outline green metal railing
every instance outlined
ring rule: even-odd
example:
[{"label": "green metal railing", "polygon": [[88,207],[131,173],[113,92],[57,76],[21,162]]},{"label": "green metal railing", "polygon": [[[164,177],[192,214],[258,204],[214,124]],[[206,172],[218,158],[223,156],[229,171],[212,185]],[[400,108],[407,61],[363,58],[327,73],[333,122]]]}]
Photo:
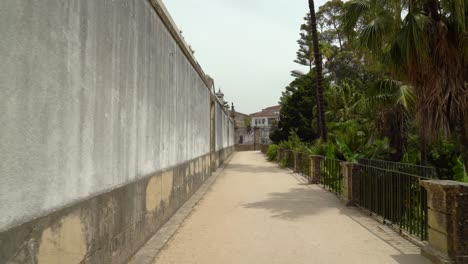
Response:
[{"label": "green metal railing", "polygon": [[[353,202],[377,218],[399,230],[421,240],[426,240],[428,231],[427,214],[427,196],[425,191],[420,185],[420,181],[436,178],[436,172],[434,168],[386,161],[361,159],[352,173]],[[343,169],[340,164],[341,160],[323,157],[320,160],[320,184],[326,189],[336,194],[342,194],[344,185]],[[278,153],[282,165],[298,172],[307,177],[311,177],[311,158],[309,154],[282,149]]]},{"label": "green metal railing", "polygon": [[354,202],[359,206],[368,210],[371,215],[375,215],[383,219],[384,223],[389,224],[397,228],[401,232],[405,231],[409,234],[423,240],[427,240],[427,196],[424,189],[420,185],[420,180],[425,180],[430,178],[384,168],[360,164],[358,178],[353,175],[353,179],[358,181],[354,184],[358,188],[353,193]]},{"label": "green metal railing", "polygon": [[295,171],[305,177],[308,178],[311,176],[310,171],[310,164],[311,166],[310,159],[310,155],[306,153],[302,152],[294,152],[295,158],[295,167],[296,165]]},{"label": "green metal railing", "polygon": [[369,159],[360,159],[358,164],[380,168],[393,171],[396,171],[408,174],[422,176],[420,177],[428,178],[437,179],[437,172],[434,167],[415,165],[405,163],[393,162],[383,160]]},{"label": "green metal railing", "polygon": [[295,160],[294,159],[294,155],[293,151],[289,150],[287,150],[286,153],[287,158],[286,167],[290,169],[294,169],[294,164]]},{"label": "green metal railing", "polygon": [[324,157],[321,161],[320,168],[321,172],[320,179],[320,183],[327,189],[332,192],[336,194],[341,194],[343,189],[343,171],[340,165],[340,160],[329,158]]},{"label": "green metal railing", "polygon": [[311,164],[310,155],[306,153],[301,153],[301,157],[300,155],[301,161],[301,166],[300,171],[304,177],[305,176],[307,178],[311,177]]}]

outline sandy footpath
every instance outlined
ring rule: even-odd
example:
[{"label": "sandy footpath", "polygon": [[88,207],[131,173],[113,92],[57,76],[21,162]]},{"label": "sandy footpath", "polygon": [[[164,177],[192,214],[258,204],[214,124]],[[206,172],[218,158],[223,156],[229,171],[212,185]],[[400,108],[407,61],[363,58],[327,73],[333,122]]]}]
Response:
[{"label": "sandy footpath", "polygon": [[183,264],[187,263],[208,264],[224,264],[233,263],[250,264],[331,263],[382,264],[387,263],[430,264],[428,260],[419,255],[419,249],[388,228],[369,218],[355,208],[348,208],[342,205],[336,196],[323,190],[317,186],[306,184],[303,179],[287,170],[279,168],[276,164],[267,162],[264,156],[258,152],[236,152],[229,164],[158,256],[155,263],[160,264]]}]

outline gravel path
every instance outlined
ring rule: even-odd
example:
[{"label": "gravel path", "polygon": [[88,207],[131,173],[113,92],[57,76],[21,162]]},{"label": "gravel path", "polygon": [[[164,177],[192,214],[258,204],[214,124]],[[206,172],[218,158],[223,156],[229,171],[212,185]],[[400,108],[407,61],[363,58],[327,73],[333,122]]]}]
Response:
[{"label": "gravel path", "polygon": [[344,207],[336,196],[323,190],[317,186],[309,185],[299,176],[266,161],[265,157],[260,152],[237,152],[226,168],[161,252],[156,259],[156,264],[183,264],[187,263],[208,264],[219,264],[238,263],[242,264],[343,263],[361,263],[382,264],[387,263],[430,264],[428,260],[419,255],[419,248],[410,243],[388,228],[369,218],[355,208]]}]

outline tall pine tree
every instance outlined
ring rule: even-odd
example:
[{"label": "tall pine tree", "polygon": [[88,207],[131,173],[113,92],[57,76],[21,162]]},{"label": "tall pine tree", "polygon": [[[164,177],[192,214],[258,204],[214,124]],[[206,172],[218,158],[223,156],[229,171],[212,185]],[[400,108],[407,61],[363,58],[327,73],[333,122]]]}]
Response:
[{"label": "tall pine tree", "polygon": [[314,60],[315,64],[316,78],[316,87],[318,110],[318,118],[320,126],[321,137],[324,142],[328,141],[327,140],[327,131],[325,119],[325,114],[323,92],[323,84],[322,61],[322,56],[320,52],[319,45],[318,36],[317,23],[314,4],[314,0],[308,0],[309,4],[311,28],[311,32],[313,47]]},{"label": "tall pine tree", "polygon": [[309,0],[309,12],[304,19],[307,20],[305,24],[301,25],[300,39],[298,40],[299,48],[295,62],[304,66],[308,66],[310,71],[312,70],[313,62],[315,66],[316,86],[316,94],[318,110],[317,121],[319,128],[321,137],[324,142],[327,138],[327,132],[325,119],[325,115],[323,93],[323,75],[322,56],[320,52],[318,36],[317,23],[314,4],[314,0]]}]

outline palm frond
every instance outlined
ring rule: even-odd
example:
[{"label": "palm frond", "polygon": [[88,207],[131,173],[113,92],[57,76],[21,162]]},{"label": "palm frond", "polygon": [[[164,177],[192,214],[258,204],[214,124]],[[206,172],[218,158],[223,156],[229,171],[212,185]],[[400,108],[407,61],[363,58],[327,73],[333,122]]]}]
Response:
[{"label": "palm frond", "polygon": [[414,90],[412,86],[408,85],[402,85],[399,87],[399,91],[397,95],[397,99],[396,101],[402,105],[403,105],[406,110],[410,110],[414,107],[416,102]]},{"label": "palm frond", "polygon": [[345,13],[344,11],[345,31],[348,32],[348,33],[352,31],[363,14],[369,10],[371,6],[370,2],[367,0],[352,0],[350,1],[345,3],[344,7]]},{"label": "palm frond", "polygon": [[413,10],[408,13],[404,20],[402,29],[399,35],[396,39],[399,50],[401,54],[401,58],[405,64],[410,64],[414,62],[422,64],[427,57],[428,45],[429,40],[428,39],[430,27],[431,23],[430,18],[420,11],[418,10]]},{"label": "palm frond", "polygon": [[382,17],[378,17],[373,20],[367,25],[366,25],[361,34],[359,37],[360,43],[362,46],[366,47],[371,50],[371,51],[380,53],[381,50],[383,37],[385,33],[385,22],[383,18]]},{"label": "palm frond", "polygon": [[468,20],[465,18],[468,14],[468,3],[464,0],[441,0],[440,3],[442,8],[441,8],[444,12],[446,17],[454,24],[458,31],[462,34],[466,33],[467,28],[468,30]]},{"label": "palm frond", "polygon": [[399,81],[392,79],[384,79],[376,82],[372,85],[367,88],[367,96],[366,100],[369,107],[375,107],[379,105],[385,107],[396,104],[400,104],[408,111],[414,108],[415,102],[415,97],[414,90],[412,86],[406,85]]}]

